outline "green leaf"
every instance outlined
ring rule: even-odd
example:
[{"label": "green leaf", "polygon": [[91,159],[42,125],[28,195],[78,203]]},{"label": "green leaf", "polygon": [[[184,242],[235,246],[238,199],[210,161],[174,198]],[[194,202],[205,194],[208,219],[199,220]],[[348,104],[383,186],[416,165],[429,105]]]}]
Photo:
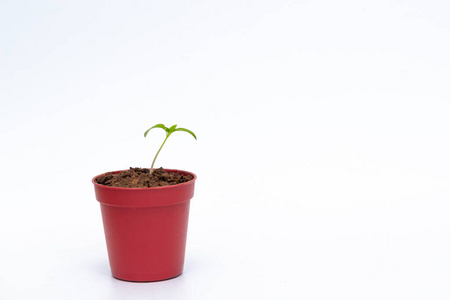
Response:
[{"label": "green leaf", "polygon": [[164,124],[158,124],[156,125],[155,125],[150,128],[144,133],[144,137],[146,137],[149,131],[154,128],[161,128],[165,130],[167,133],[168,129]]},{"label": "green leaf", "polygon": [[187,129],[183,128],[177,128],[173,131],[182,131],[190,133],[197,141],[196,135],[191,131]]},{"label": "green leaf", "polygon": [[174,132],[177,126],[178,125],[174,125],[172,126],[167,130],[168,134],[170,134]]}]

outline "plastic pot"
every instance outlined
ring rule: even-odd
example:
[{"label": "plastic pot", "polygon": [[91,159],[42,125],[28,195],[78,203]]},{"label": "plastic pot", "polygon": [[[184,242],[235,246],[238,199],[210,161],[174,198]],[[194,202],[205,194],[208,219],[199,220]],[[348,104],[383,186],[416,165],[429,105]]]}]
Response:
[{"label": "plastic pot", "polygon": [[108,254],[112,276],[119,279],[129,281],[157,281],[172,278],[181,274],[183,270],[188,223],[190,199],[193,198],[196,175],[190,172],[166,169],[167,172],[178,172],[184,175],[191,174],[194,178],[187,182],[170,186],[146,188],[122,188],[105,186],[97,183],[96,179],[101,175],[94,177],[92,181],[94,185],[96,197],[100,203],[105,235]]}]

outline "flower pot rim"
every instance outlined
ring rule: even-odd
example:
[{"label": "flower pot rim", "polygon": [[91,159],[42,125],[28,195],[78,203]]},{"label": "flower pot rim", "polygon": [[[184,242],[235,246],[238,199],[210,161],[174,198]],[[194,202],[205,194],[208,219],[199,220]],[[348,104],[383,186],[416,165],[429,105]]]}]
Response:
[{"label": "flower pot rim", "polygon": [[167,169],[163,168],[165,171],[170,172],[178,172],[192,175],[193,179],[186,182],[180,183],[175,185],[171,185],[155,187],[129,188],[131,187],[116,187],[104,185],[100,184],[96,182],[96,179],[101,176],[110,173],[115,174],[128,170],[122,170],[107,172],[100,174],[96,176],[91,180],[94,185],[103,189],[120,190],[137,190],[135,191],[142,190],[161,190],[170,189],[183,186],[186,185],[192,184],[197,178],[196,174],[193,173],[188,171],[176,169]]}]

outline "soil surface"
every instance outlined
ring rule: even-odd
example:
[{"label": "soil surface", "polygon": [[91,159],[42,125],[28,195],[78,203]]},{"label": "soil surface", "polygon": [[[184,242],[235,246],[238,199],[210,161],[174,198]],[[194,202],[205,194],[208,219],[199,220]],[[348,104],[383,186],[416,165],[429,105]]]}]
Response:
[{"label": "soil surface", "polygon": [[130,168],[130,170],[123,171],[115,174],[111,173],[107,173],[97,178],[96,182],[103,185],[116,187],[135,188],[144,188],[174,185],[192,180],[194,176],[188,175],[183,175],[177,172],[167,172],[162,168],[154,169],[152,174],[150,176],[150,170],[145,168]]}]

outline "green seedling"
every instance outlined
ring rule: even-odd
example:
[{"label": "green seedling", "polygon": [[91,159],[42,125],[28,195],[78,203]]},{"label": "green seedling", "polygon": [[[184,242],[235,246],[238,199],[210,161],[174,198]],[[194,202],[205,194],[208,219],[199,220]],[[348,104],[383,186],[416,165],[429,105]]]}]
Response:
[{"label": "green seedling", "polygon": [[156,154],[152,163],[150,170],[150,174],[154,173],[153,172],[154,164],[158,155],[168,138],[173,132],[178,131],[182,131],[190,133],[195,139],[197,139],[195,134],[191,131],[187,129],[183,128],[177,128],[177,125],[174,125],[169,128],[167,127],[163,124],[157,124],[148,129],[144,134],[144,137],[146,137],[149,131],[154,128],[161,128],[165,130],[166,132],[166,137],[164,141]]}]

